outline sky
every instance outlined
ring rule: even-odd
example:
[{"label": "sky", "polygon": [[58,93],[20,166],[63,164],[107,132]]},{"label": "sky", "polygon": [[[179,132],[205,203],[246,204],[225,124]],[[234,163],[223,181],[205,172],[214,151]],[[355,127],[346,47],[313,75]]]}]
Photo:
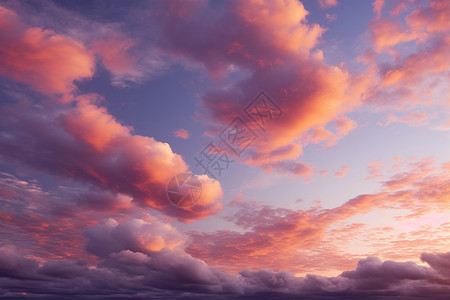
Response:
[{"label": "sky", "polygon": [[450,295],[450,23],[450,2],[445,0],[300,0],[67,1],[8,1],[0,1],[0,298],[9,299],[447,299]]}]

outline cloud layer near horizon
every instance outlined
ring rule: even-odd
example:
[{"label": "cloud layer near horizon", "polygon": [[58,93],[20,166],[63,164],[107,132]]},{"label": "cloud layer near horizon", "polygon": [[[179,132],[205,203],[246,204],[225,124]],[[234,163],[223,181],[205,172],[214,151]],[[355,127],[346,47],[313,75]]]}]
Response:
[{"label": "cloud layer near horizon", "polygon": [[24,258],[14,246],[0,246],[0,271],[2,288],[10,290],[4,296],[17,297],[24,292],[37,299],[44,295],[47,300],[73,295],[91,300],[92,295],[102,295],[106,298],[118,294],[126,294],[125,298],[132,298],[185,299],[184,291],[189,291],[188,299],[201,299],[213,293],[216,299],[230,299],[253,296],[263,299],[269,295],[289,299],[292,295],[321,298],[333,293],[335,299],[345,299],[356,296],[373,297],[367,299],[375,299],[390,295],[426,297],[431,294],[434,299],[443,299],[450,291],[448,284],[450,271],[447,261],[450,253],[422,253],[421,260],[430,266],[420,266],[412,262],[381,261],[373,256],[359,261],[355,270],[344,272],[336,277],[327,277],[312,275],[297,277],[287,271],[275,272],[268,270],[245,270],[235,275],[224,273],[206,265],[203,261],[193,258],[181,248],[186,241],[185,237],[169,225],[156,221],[151,222],[135,219],[120,224],[114,220],[87,229],[86,235],[88,239],[87,250],[103,259],[95,268],[89,268],[84,261],[68,260],[49,261],[39,265],[36,260]]}]

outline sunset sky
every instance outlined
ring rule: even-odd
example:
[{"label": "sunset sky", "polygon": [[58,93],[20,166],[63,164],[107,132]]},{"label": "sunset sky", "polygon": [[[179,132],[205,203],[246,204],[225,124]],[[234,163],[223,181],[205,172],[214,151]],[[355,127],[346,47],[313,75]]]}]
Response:
[{"label": "sunset sky", "polygon": [[41,1],[8,1],[0,1],[0,298],[13,299],[450,299],[450,0],[299,0]]}]

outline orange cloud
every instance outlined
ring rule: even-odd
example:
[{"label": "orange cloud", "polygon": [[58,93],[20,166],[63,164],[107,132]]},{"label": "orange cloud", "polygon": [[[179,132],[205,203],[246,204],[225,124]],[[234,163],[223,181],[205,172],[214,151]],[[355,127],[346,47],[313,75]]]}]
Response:
[{"label": "orange cloud", "polygon": [[[63,176],[67,176],[74,180],[107,189],[113,192],[130,196],[137,201],[185,221],[202,218],[215,213],[222,207],[218,201],[222,198],[222,191],[219,183],[203,175],[199,176],[203,190],[202,196],[195,206],[183,209],[173,206],[167,198],[166,189],[171,178],[177,174],[187,171],[187,166],[182,157],[174,153],[168,144],[159,142],[152,138],[132,134],[131,129],[121,124],[102,107],[92,104],[90,95],[77,96],[75,103],[58,106],[54,104],[52,108],[34,108],[27,105],[13,105],[2,108],[0,115],[8,115],[6,127],[11,129],[9,138],[4,140],[0,152],[6,157],[17,160],[44,171]],[[24,124],[23,127],[8,126],[9,122]],[[28,143],[33,143],[34,147],[29,147]]]},{"label": "orange cloud", "polygon": [[[168,144],[159,142],[152,138],[132,134],[132,128],[122,125],[103,107],[98,106],[98,95],[84,95],[72,96],[74,80],[92,76],[94,60],[92,54],[86,50],[82,44],[69,37],[38,28],[27,28],[13,11],[0,7],[0,21],[3,25],[0,30],[5,30],[0,47],[0,60],[5,60],[0,65],[0,73],[30,84],[32,88],[45,94],[58,94],[65,103],[42,103],[38,106],[34,106],[27,102],[9,104],[2,107],[0,113],[3,127],[9,129],[8,138],[4,139],[0,151],[2,155],[50,173],[65,176],[82,183],[89,184],[131,197],[137,201],[185,221],[208,216],[217,212],[221,206],[218,201],[222,196],[222,190],[217,181],[200,176],[204,191],[203,196],[194,207],[183,209],[177,208],[170,204],[166,195],[167,184],[171,178],[179,173],[187,171],[187,166],[181,157],[173,152]],[[118,53],[105,51],[105,63],[114,71],[123,72],[130,61],[116,61]],[[104,50],[104,44],[94,44]]]},{"label": "orange cloud", "polygon": [[[357,247],[365,247],[359,242],[370,243],[370,252],[386,257],[400,259],[415,257],[425,249],[420,236],[413,234],[401,237],[391,230],[372,228],[360,223],[353,223],[352,218],[366,214],[391,213],[395,216],[403,216],[406,211],[409,215],[393,221],[394,226],[405,220],[416,220],[434,213],[448,212],[450,195],[449,183],[450,173],[445,164],[440,168],[434,168],[430,158],[408,164],[409,170],[394,175],[384,185],[378,193],[359,195],[337,207],[329,209],[314,207],[307,210],[293,210],[276,208],[258,203],[237,199],[229,205],[238,209],[226,219],[241,227],[245,232],[225,230],[210,233],[190,232],[193,242],[186,251],[212,265],[220,266],[229,271],[236,271],[246,268],[269,268],[275,270],[288,270],[295,273],[322,272],[326,274],[331,271],[337,272],[345,266],[349,266],[368,253],[359,251]],[[407,243],[411,251],[402,256],[392,244],[397,241]],[[433,250],[443,251],[448,244],[437,238]],[[324,259],[330,255],[336,258],[334,262]],[[374,235],[385,237],[385,240],[373,239]],[[391,249],[389,253],[384,253],[381,249]],[[350,243],[355,247],[348,249]],[[278,258],[274,262],[273,257]]]},{"label": "orange cloud", "polygon": [[323,8],[327,8],[329,7],[336,6],[338,5],[338,1],[336,0],[318,0],[319,6]]},{"label": "orange cloud", "polygon": [[83,44],[69,37],[57,34],[51,30],[36,27],[28,28],[22,23],[16,13],[4,7],[0,7],[0,73],[2,74],[27,83],[34,89],[45,94],[53,94],[66,93],[70,91],[74,88],[73,81],[93,76],[95,61],[91,53],[85,48]]},{"label": "orange cloud", "polygon": [[405,27],[403,27],[400,21],[395,21],[387,19],[374,19],[369,23],[369,27],[371,31],[371,38],[375,48],[378,52],[391,49],[391,47],[403,42],[414,40],[418,36],[413,33],[407,31]]},{"label": "orange cloud", "polygon": [[369,180],[377,178],[383,177],[382,170],[384,169],[383,162],[382,160],[377,160],[375,161],[370,161],[368,164],[369,171],[369,175],[368,176],[363,179],[365,180]]}]

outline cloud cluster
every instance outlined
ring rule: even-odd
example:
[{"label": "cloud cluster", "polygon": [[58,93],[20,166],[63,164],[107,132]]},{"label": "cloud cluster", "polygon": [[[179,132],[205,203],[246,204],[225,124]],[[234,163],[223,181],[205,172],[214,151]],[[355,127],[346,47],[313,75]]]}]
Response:
[{"label": "cloud cluster", "polygon": [[397,299],[406,299],[411,296],[419,296],[423,299],[443,299],[450,291],[448,283],[450,271],[447,262],[449,253],[422,253],[422,260],[430,266],[420,266],[412,262],[381,261],[373,256],[360,260],[355,270],[344,272],[336,277],[327,277],[312,275],[297,277],[287,271],[279,272],[268,270],[245,270],[237,274],[228,274],[206,265],[203,261],[193,258],[182,249],[187,238],[169,225],[157,221],[149,222],[134,219],[121,224],[113,220],[87,229],[86,233],[88,240],[87,249],[100,257],[101,261],[96,267],[89,267],[82,261],[67,260],[49,261],[40,264],[35,260],[23,257],[14,246],[0,246],[0,286],[5,297],[12,298],[20,298],[25,293],[33,298],[60,299],[75,297],[92,300],[94,296],[106,298],[122,294],[122,298],[145,299],[200,299],[210,297],[217,299],[238,299],[252,297],[260,299],[269,299],[275,296],[279,299],[292,299],[292,297],[309,297],[313,299],[320,299],[332,296],[336,299],[347,299],[351,297],[369,297],[366,299],[376,299],[396,294]]},{"label": "cloud cluster", "polygon": [[0,107],[2,143],[0,147],[0,154],[4,159],[15,160],[37,169],[99,187],[115,193],[121,193],[133,197],[136,201],[184,220],[203,218],[217,212],[221,206],[218,202],[222,195],[220,184],[204,175],[198,177],[204,188],[203,196],[192,208],[180,209],[172,206],[167,199],[165,192],[169,180],[178,173],[187,171],[188,167],[180,155],[174,153],[168,144],[157,141],[153,138],[134,134],[132,128],[122,124],[103,107],[99,105],[102,97],[94,94],[76,95],[76,87],[73,82],[93,75],[94,57],[81,43],[69,37],[36,27],[27,27],[14,12],[1,6],[0,15],[4,42],[0,48],[2,67],[0,72],[4,75],[27,84],[33,89],[44,94],[45,99],[37,102],[29,100],[17,99]]},{"label": "cloud cluster", "polygon": [[[211,116],[211,123],[225,125],[241,113],[248,103],[253,100],[260,90],[266,91],[280,106],[284,112],[283,116],[269,122],[259,137],[245,152],[244,162],[270,170],[275,169],[303,176],[310,176],[303,163],[299,168],[295,166],[305,144],[302,138],[312,128],[324,126],[357,105],[359,98],[359,80],[350,76],[346,70],[323,63],[320,52],[315,50],[324,29],[317,24],[310,24],[307,19],[308,12],[300,1],[228,1],[225,5],[223,13],[219,15],[206,1],[193,1],[179,9],[170,1],[166,1],[163,11],[155,15],[155,22],[162,30],[160,45],[169,53],[193,63],[204,66],[213,78],[218,78],[216,86],[205,92],[202,99],[204,107]],[[329,5],[336,5],[335,1],[321,1]],[[347,134],[352,127],[346,130],[339,130],[340,134]],[[337,138],[333,134],[323,140]],[[338,126],[344,126],[343,117]],[[220,39],[216,33],[220,31]]]},{"label": "cloud cluster", "polygon": [[[373,46],[366,57],[371,69],[374,73],[374,77],[379,78],[379,83],[367,91],[368,101],[399,108],[403,110],[418,107],[426,107],[432,105],[448,105],[448,99],[442,99],[442,95],[448,94],[448,88],[443,79],[448,77],[450,45],[448,35],[449,30],[448,15],[450,11],[450,4],[445,1],[409,1],[405,0],[394,3],[379,1],[374,2],[374,9],[378,16],[369,23],[370,40]],[[383,14],[383,10],[389,10],[389,14]]]}]

